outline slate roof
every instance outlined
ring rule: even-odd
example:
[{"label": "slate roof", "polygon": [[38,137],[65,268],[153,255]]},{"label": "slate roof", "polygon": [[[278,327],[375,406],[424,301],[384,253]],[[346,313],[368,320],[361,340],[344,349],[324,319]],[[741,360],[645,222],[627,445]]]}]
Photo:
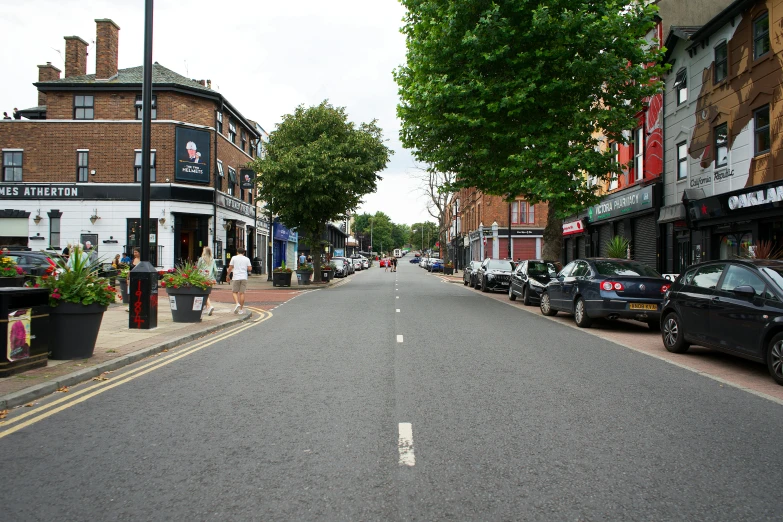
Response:
[{"label": "slate roof", "polygon": [[[125,69],[120,69],[116,75],[107,80],[96,80],[96,75],[92,74],[63,78],[55,80],[36,82],[35,85],[39,87],[53,86],[78,84],[83,85],[91,84],[96,85],[121,85],[136,84],[141,85],[143,82],[143,65]],[[199,82],[183,76],[157,63],[153,63],[153,72],[152,76],[153,84],[171,84],[202,91],[208,93],[217,94],[213,90],[201,85]]]}]

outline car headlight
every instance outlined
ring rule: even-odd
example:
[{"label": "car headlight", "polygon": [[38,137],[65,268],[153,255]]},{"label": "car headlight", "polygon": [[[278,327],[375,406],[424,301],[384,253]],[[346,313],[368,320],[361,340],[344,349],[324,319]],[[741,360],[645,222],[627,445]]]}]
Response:
[{"label": "car headlight", "polygon": [[545,285],[536,280],[531,278],[528,281],[531,286],[540,287],[544,287]]},{"label": "car headlight", "polygon": [[494,279],[494,274],[490,273],[488,274],[487,275],[487,279],[490,280]]}]

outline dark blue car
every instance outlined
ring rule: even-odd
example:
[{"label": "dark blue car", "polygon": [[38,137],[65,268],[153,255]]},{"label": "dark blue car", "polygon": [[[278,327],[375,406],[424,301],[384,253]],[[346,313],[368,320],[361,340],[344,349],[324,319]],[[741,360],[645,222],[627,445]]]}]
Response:
[{"label": "dark blue car", "polygon": [[658,330],[660,326],[661,305],[665,293],[671,285],[659,273],[645,264],[630,260],[606,258],[588,258],[571,262],[546,285],[540,299],[540,307],[542,314],[550,316],[556,315],[558,311],[573,314],[577,326],[585,328],[590,327],[594,319],[599,318],[615,319],[620,318],[632,319],[647,323],[651,329]]},{"label": "dark blue car", "polygon": [[444,263],[443,259],[435,258],[431,258],[427,268],[429,272],[443,272],[444,267]]}]

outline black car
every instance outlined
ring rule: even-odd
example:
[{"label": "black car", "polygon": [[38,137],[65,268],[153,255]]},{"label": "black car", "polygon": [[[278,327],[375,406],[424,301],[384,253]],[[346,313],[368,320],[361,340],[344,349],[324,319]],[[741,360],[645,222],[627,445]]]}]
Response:
[{"label": "black car", "polygon": [[9,257],[29,275],[34,276],[41,276],[45,274],[50,265],[49,261],[53,258],[45,253],[38,251],[4,251],[1,255]]},{"label": "black car", "polygon": [[532,259],[530,260],[519,261],[512,275],[511,282],[509,286],[509,300],[516,300],[517,296],[521,296],[524,304],[529,306],[535,302],[540,302],[540,298],[544,288],[548,284],[552,278],[556,277],[558,271],[556,262],[542,260]]},{"label": "black car", "polygon": [[481,265],[481,261],[470,261],[467,266],[463,269],[463,284],[472,288],[475,288],[476,284],[476,280],[475,278],[476,272]]},{"label": "black car", "polygon": [[594,319],[599,318],[615,319],[620,318],[633,319],[647,323],[651,329],[659,330],[662,298],[671,285],[657,271],[642,263],[630,260],[606,258],[587,258],[571,262],[553,279],[547,284],[541,296],[540,308],[543,315],[554,316],[559,310],[573,315],[577,326],[585,328],[590,327]]},{"label": "black car", "polygon": [[731,260],[705,262],[692,266],[673,283],[663,302],[661,326],[663,342],[667,350],[674,353],[685,353],[693,343],[766,364],[769,372],[777,383],[783,385],[783,261],[760,260]]},{"label": "black car", "polygon": [[330,260],[335,264],[335,271],[334,278],[341,277],[339,278],[345,277],[350,274],[350,266],[351,262],[347,259],[342,257],[334,257]]},{"label": "black car", "polygon": [[475,275],[475,287],[480,289],[484,292],[488,292],[491,290],[506,290],[510,284],[511,277],[514,267],[513,261],[506,259],[500,259],[486,258],[481,264]]}]

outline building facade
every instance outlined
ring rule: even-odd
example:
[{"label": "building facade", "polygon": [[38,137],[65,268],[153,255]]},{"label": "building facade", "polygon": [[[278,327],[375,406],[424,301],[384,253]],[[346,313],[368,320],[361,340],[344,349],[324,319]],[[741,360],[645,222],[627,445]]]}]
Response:
[{"label": "building facade", "polygon": [[[0,140],[4,165],[0,196],[0,244],[13,248],[62,250],[68,243],[91,241],[103,259],[111,259],[116,253],[129,252],[140,245],[141,114],[142,67],[118,69],[119,28],[112,20],[96,20],[96,73],[86,74],[88,43],[78,37],[65,37],[65,75],[49,63],[39,66],[38,106],[21,111],[22,120],[0,120]],[[261,229],[269,236],[269,221],[258,220],[248,166],[255,156],[260,135],[256,127],[207,82],[188,79],[155,62],[153,69],[151,153],[150,260],[157,267],[168,268],[182,261],[197,259],[205,245],[212,245],[216,259],[226,261],[240,246],[255,254]]]}]

